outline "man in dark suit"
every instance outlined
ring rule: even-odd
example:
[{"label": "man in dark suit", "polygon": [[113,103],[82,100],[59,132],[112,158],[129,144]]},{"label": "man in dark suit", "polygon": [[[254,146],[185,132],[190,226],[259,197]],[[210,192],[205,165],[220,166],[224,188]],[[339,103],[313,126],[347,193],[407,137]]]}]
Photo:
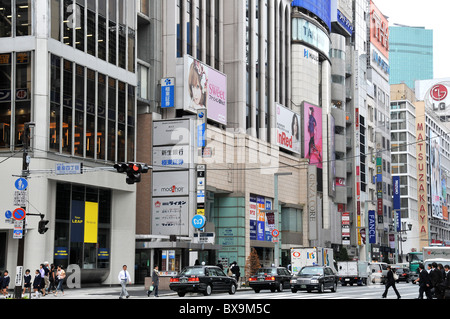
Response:
[{"label": "man in dark suit", "polygon": [[424,265],[420,263],[419,268],[419,278],[414,282],[419,282],[419,298],[417,299],[423,299],[424,292],[427,298],[428,299],[432,299],[431,292],[431,283],[428,272],[424,269]]},{"label": "man in dark suit", "polygon": [[385,291],[382,296],[382,298],[386,298],[389,288],[392,287],[397,296],[398,299],[402,298],[401,297],[397,289],[396,290],[394,275],[393,271],[391,268],[391,266],[387,266],[387,270],[388,270],[387,274],[387,278]]}]

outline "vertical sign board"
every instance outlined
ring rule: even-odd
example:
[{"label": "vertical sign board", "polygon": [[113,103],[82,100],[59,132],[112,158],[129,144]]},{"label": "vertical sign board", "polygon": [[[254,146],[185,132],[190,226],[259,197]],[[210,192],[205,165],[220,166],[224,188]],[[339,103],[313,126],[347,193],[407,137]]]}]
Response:
[{"label": "vertical sign board", "polygon": [[427,179],[427,145],[425,105],[424,101],[415,103],[416,109],[416,147],[417,157],[416,155],[417,163],[417,187],[418,209],[418,218],[420,251],[428,244],[428,202]]},{"label": "vertical sign board", "polygon": [[251,194],[250,195],[249,212],[250,232],[250,240],[256,240],[257,238],[257,199],[255,195]]},{"label": "vertical sign board", "polygon": [[97,243],[98,239],[98,203],[73,200],[72,203],[71,221],[70,238],[71,242],[78,243]]},{"label": "vertical sign board", "polygon": [[401,232],[401,212],[400,187],[400,176],[393,176],[393,204],[395,223],[397,232]]},{"label": "vertical sign board", "polygon": [[197,147],[202,148],[206,147],[206,133],[207,117],[207,113],[206,108],[202,108],[197,110]]},{"label": "vertical sign board", "polygon": [[175,107],[175,78],[163,78],[161,81],[161,108],[170,108]]},{"label": "vertical sign board", "polygon": [[376,182],[377,196],[377,209],[378,223],[383,223],[383,193],[382,172],[382,158],[378,157],[377,156],[376,162],[377,178]]},{"label": "vertical sign board", "polygon": [[310,240],[317,240],[317,181],[317,167],[314,165],[308,165],[308,206],[308,215],[309,237]]},{"label": "vertical sign board", "polygon": [[260,241],[264,241],[265,239],[265,213],[260,210],[265,210],[265,198],[260,196],[257,196],[257,240]]},{"label": "vertical sign board", "polygon": [[206,165],[197,165],[197,209],[196,214],[204,216],[206,215]]},{"label": "vertical sign board", "polygon": [[365,235],[368,236],[369,240],[369,244],[375,244],[376,242],[376,219],[375,215],[376,215],[374,210],[370,210],[369,212],[368,210],[368,217],[369,221],[368,230],[368,234]]}]

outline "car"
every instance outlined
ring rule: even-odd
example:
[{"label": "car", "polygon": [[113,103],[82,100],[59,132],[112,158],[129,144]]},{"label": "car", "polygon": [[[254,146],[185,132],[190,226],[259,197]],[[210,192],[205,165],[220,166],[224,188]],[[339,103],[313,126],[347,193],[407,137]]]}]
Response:
[{"label": "car", "polygon": [[291,291],[295,293],[300,290],[305,290],[310,293],[313,290],[318,290],[321,294],[325,289],[329,289],[333,292],[337,292],[338,277],[335,273],[331,267],[323,266],[304,266],[299,272],[299,273],[292,277],[291,282]]},{"label": "car", "polygon": [[216,266],[208,266],[203,265],[199,266],[190,266],[186,267],[176,276],[171,277],[169,287],[171,290],[176,292],[180,297],[184,297],[187,292],[202,293],[206,296],[210,296],[212,292],[227,292],[230,294],[235,294],[237,287],[237,280],[233,277],[229,277],[224,273],[222,269]]},{"label": "car", "polygon": [[369,269],[370,273],[369,273],[371,280],[371,282],[375,284],[376,283],[384,284],[386,282],[387,274],[387,263],[379,262],[373,262],[369,264]]},{"label": "car", "polygon": [[396,282],[402,281],[406,281],[404,282],[409,283],[410,279],[410,270],[407,268],[394,268],[395,272],[398,276],[398,280],[397,278]]},{"label": "car", "polygon": [[272,293],[277,290],[279,292],[283,291],[284,288],[289,289],[290,287],[290,281],[292,277],[291,273],[287,269],[283,267],[264,267],[257,270],[256,275],[249,277],[249,287],[253,289],[257,293],[264,289],[270,289]]}]

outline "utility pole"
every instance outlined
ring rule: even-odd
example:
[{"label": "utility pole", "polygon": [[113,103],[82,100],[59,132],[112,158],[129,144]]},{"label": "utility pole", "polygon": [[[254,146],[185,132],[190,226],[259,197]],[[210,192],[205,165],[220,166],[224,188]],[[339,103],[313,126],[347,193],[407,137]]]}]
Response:
[{"label": "utility pole", "polygon": [[[17,258],[16,279],[16,283],[14,291],[14,299],[21,299],[22,289],[22,283],[24,260],[25,231],[26,221],[26,217],[21,221],[23,230],[22,233],[22,238],[19,239],[18,248]],[[23,150],[22,173],[22,178],[27,179],[28,175],[29,161],[28,152],[28,148],[30,139],[29,132],[29,128],[35,126],[35,124],[30,122],[24,124],[24,131]],[[25,211],[26,213],[26,207],[21,207]],[[17,282],[20,282],[20,285],[17,285]],[[21,278],[17,278],[17,276],[21,276]]]}]

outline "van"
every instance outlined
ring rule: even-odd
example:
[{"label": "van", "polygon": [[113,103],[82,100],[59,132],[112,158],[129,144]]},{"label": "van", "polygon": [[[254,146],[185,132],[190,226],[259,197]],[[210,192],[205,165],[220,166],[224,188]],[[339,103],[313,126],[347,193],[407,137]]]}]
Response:
[{"label": "van", "polygon": [[369,263],[369,271],[370,281],[373,283],[379,283],[383,284],[386,282],[387,276],[387,268],[388,264],[387,263],[379,262],[371,262],[373,263]]}]

